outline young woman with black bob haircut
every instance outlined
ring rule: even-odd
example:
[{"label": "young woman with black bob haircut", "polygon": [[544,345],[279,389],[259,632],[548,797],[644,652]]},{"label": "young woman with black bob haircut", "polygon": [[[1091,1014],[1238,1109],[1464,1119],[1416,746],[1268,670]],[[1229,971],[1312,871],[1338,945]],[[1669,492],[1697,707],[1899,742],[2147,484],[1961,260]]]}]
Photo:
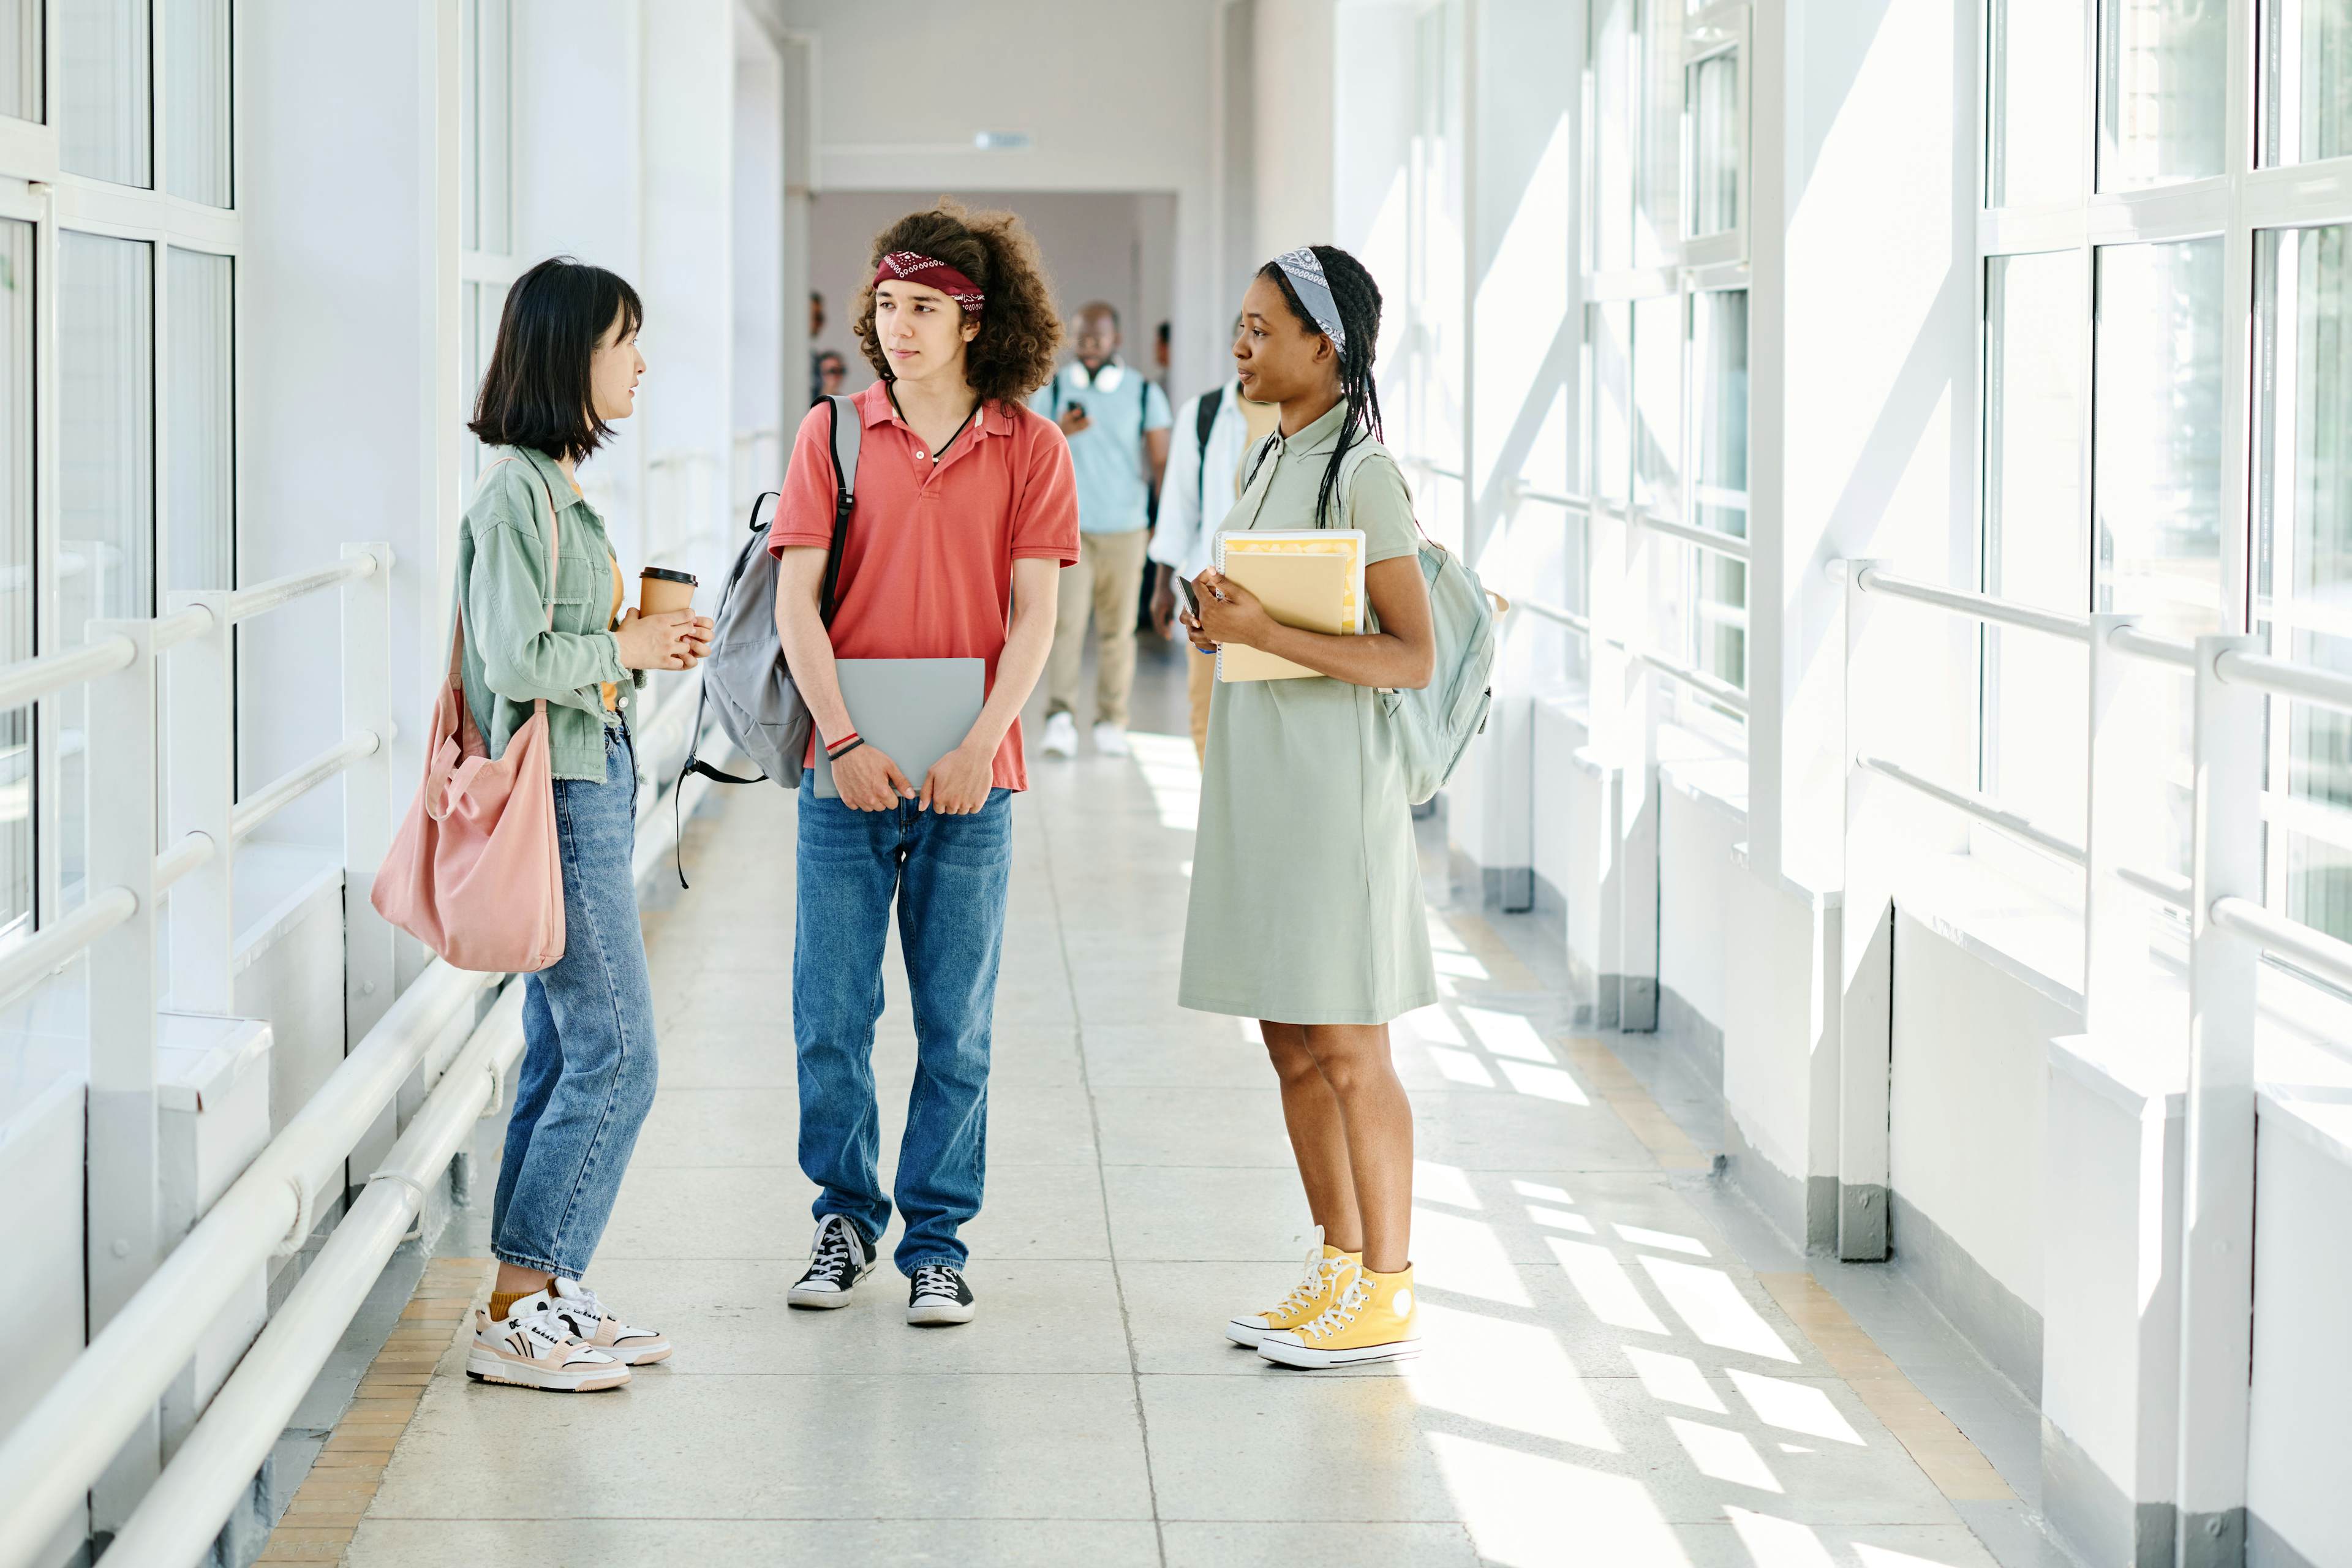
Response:
[{"label": "young woman with black bob haircut", "polygon": [[1243,396],[1280,405],[1279,426],[1252,452],[1248,479],[1222,531],[1345,528],[1365,532],[1367,635],[1328,636],[1278,625],[1252,594],[1211,568],[1196,580],[1199,611],[1184,626],[1203,652],[1225,643],[1265,650],[1316,671],[1318,677],[1217,684],[1213,697],[1180,995],[1183,1006],[1257,1018],[1279,1082],[1285,1118],[1320,1245],[1291,1295],[1273,1309],[1232,1319],[1227,1337],[1281,1364],[1316,1369],[1410,1356],[1420,1349],[1409,1244],[1413,1138],[1411,1108],[1391,1062],[1388,1022],[1438,998],[1402,763],[1377,689],[1425,687],[1434,666],[1433,628],[1410,498],[1400,469],[1383,447],[1372,362],[1381,322],[1381,292],[1347,251],[1318,245],[1287,253],[1262,268],[1250,285],[1234,352]]},{"label": "young woman with black bob haircut", "polygon": [[[976,1313],[960,1230],[982,1207],[993,1004],[1009,887],[1013,795],[1027,786],[1018,716],[1045,668],[1055,632],[1058,572],[1079,555],[1076,482],[1062,431],[1024,403],[1052,374],[1062,330],[1034,241],[1011,213],[972,212],[949,201],[898,220],[875,238],[855,330],[879,378],[839,412],[858,421],[860,458],[830,620],[820,604],[835,508],[831,405],[812,409],[799,430],[768,544],[778,558],[776,614],[781,648],[810,709],[839,797],[816,795],[814,767],[803,778],[798,810],[792,1022],[798,1060],[800,1167],[818,1190],[809,1266],[786,1298],[798,1309],[840,1308],[878,1261],[877,1247],[895,1208],[906,1226],[893,1261],[910,1282],[907,1322],[924,1327],[967,1323]],[[916,775],[866,736],[843,693],[837,660],[980,659],[984,696],[959,746]],[[891,1192],[881,1187],[872,1049],[894,900],[917,1029],[917,1066]]]},{"label": "young woman with black bob haircut", "polygon": [[479,1313],[467,1372],[479,1380],[568,1393],[625,1384],[628,1367],[666,1358],[671,1347],[658,1332],[622,1323],[580,1282],[606,1222],[656,1081],[654,1017],[632,871],[636,769],[627,715],[645,670],[690,668],[707,650],[710,623],[684,610],[645,616],[622,608],[624,581],[603,519],[581,493],[574,468],[612,437],[611,422],[630,416],[645,363],[635,345],[643,309],[632,287],[611,272],[561,257],[535,265],[511,286],[470,428],[488,449],[457,538],[456,605],[466,706],[482,748],[497,758],[541,699],[546,702],[567,941],[562,959],[525,979],[526,1047],[494,1198],[491,1247],[499,1265],[488,1310]]}]

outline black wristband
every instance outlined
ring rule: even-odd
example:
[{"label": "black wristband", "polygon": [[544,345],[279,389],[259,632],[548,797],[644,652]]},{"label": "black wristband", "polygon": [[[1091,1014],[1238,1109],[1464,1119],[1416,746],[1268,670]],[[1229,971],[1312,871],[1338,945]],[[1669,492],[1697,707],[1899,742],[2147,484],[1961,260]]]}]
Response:
[{"label": "black wristband", "polygon": [[865,743],[861,738],[855,737],[837,750],[826,752],[828,762],[835,762],[857,749]]}]

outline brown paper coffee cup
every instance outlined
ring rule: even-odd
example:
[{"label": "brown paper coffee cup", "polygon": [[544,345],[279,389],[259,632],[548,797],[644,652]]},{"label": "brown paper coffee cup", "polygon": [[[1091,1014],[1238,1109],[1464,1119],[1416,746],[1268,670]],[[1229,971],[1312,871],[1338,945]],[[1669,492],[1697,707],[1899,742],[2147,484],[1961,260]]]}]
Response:
[{"label": "brown paper coffee cup", "polygon": [[641,573],[639,608],[641,614],[649,615],[690,608],[698,580],[693,574],[656,567],[646,567]]}]

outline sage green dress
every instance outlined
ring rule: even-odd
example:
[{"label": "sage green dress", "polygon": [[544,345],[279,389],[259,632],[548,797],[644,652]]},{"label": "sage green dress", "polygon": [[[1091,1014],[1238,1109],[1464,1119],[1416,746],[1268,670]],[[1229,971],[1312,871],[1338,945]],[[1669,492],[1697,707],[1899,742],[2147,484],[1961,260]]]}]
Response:
[{"label": "sage green dress", "polygon": [[[1315,677],[1215,685],[1213,694],[1179,1001],[1186,1008],[1285,1023],[1380,1024],[1438,999],[1410,810],[1392,732],[1376,689]],[[1318,491],[1346,415],[1344,403],[1289,438],[1276,435],[1220,531],[1314,528]],[[1395,461],[1378,447],[1354,473],[1349,495],[1333,497],[1328,526],[1364,531],[1367,565],[1415,553],[1418,541],[1409,497]]]}]

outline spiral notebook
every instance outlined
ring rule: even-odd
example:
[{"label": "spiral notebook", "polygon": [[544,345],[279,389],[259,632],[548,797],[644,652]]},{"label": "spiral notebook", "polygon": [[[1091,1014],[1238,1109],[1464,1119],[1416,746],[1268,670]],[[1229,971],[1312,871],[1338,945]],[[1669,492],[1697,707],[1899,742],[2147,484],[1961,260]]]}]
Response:
[{"label": "spiral notebook", "polygon": [[[1361,530],[1299,530],[1222,532],[1215,541],[1215,563],[1221,574],[1257,595],[1276,621],[1288,626],[1334,635],[1358,635],[1365,629],[1364,561],[1366,535]],[[1318,672],[1263,650],[1228,644],[1216,656],[1216,678],[1228,682],[1314,677]]]}]

